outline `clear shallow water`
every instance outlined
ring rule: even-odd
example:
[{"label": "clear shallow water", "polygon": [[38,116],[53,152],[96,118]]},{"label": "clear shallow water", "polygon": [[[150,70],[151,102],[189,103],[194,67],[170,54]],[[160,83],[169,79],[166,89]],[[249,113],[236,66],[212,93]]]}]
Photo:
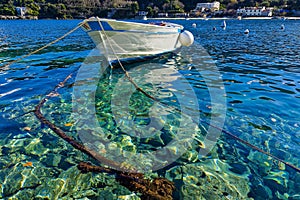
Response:
[{"label": "clear shallow water", "polygon": [[[185,94],[186,88],[184,84],[178,84],[178,73],[183,74],[197,96],[201,120],[209,121],[212,113],[207,81],[211,76],[212,87],[220,87],[214,84],[214,77],[208,66],[215,65],[222,77],[226,96],[226,115],[224,129],[273,154],[300,167],[299,151],[300,133],[300,60],[299,56],[300,44],[300,21],[260,20],[227,20],[227,30],[220,29],[221,20],[178,20],[173,22],[182,24],[194,34],[197,45],[190,47],[191,57],[188,51],[155,59],[151,61],[130,66],[135,71],[142,71],[143,76],[147,77],[163,73],[162,82],[152,81],[142,87],[162,100],[178,107],[179,99],[190,99]],[[107,196],[115,199],[119,196],[132,194],[118,184],[111,176],[103,174],[93,175],[81,175],[76,168],[76,162],[89,159],[58,139],[31,114],[12,119],[27,111],[31,110],[45,94],[72,72],[76,74],[86,57],[94,47],[88,36],[82,31],[77,31],[62,41],[28,58],[9,67],[0,69],[0,100],[1,118],[0,131],[1,145],[0,174],[2,198],[15,196],[23,198],[27,197],[72,198],[93,198]],[[177,189],[175,195],[176,199],[186,199],[200,197],[207,199],[241,199],[245,198],[264,199],[299,199],[300,183],[299,173],[243,145],[223,134],[210,154],[198,159],[199,143],[194,141],[190,150],[170,166],[153,173],[166,177],[176,183]],[[132,152],[156,150],[168,143],[176,134],[180,121],[179,116],[171,109],[162,108],[167,117],[161,116],[166,126],[148,139],[137,139],[116,125],[110,103],[113,96],[113,90],[122,77],[122,73],[117,70],[112,77],[106,76],[99,80],[95,101],[97,119],[104,130],[104,135],[121,147],[120,154],[122,149]],[[0,63],[8,62],[34,50],[59,37],[76,26],[80,21],[73,20],[69,21],[41,20],[43,21],[0,21]],[[43,110],[46,116],[74,137],[78,137],[76,118],[72,113],[71,93],[76,80],[74,75],[67,87],[60,90],[60,95],[48,101]],[[130,113],[133,120],[141,125],[149,124],[149,109],[154,103],[136,92],[130,99]],[[207,125],[200,123],[200,139],[205,136]],[[201,74],[192,70],[193,66],[202,66]],[[173,73],[166,73],[160,69],[174,69]],[[126,125],[131,120],[122,118],[119,120]],[[247,37],[243,32],[247,28],[251,31]],[[183,91],[182,98],[175,95]],[[192,23],[196,23],[198,28],[192,28]],[[285,30],[280,29],[281,24],[285,24]],[[26,166],[27,162],[32,162],[32,166]],[[107,146],[97,150],[106,150]],[[186,103],[187,108],[193,104]],[[202,46],[209,55],[203,52]],[[145,66],[150,69],[144,71]],[[194,109],[190,113],[198,112]],[[215,26],[217,30],[211,30]]]}]

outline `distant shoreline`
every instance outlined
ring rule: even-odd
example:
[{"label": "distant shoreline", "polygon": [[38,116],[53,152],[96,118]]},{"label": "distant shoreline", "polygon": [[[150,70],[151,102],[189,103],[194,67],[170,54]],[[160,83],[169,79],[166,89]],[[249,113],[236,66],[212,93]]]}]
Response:
[{"label": "distant shoreline", "polygon": [[38,17],[36,16],[29,16],[23,17],[17,16],[1,15],[0,16],[0,20],[38,20]]},{"label": "distant shoreline", "polygon": [[[148,20],[239,20],[236,18],[228,17],[210,18],[197,17],[185,18],[183,17],[179,18],[159,17],[157,18],[148,18]],[[17,16],[8,16],[0,15],[0,20],[84,20],[82,19],[76,19],[78,18],[70,19],[63,19],[45,18],[39,19],[36,17],[30,16],[32,17],[21,18]],[[279,20],[300,20],[300,17],[283,17],[276,16],[272,17],[247,17],[240,19],[243,20],[272,20],[270,19]]]},{"label": "distant shoreline", "polygon": [[[214,20],[239,20],[236,18],[229,17],[213,18],[204,18],[198,17],[200,18],[147,18],[150,20],[182,20]],[[279,16],[278,19],[276,19],[273,17],[245,17],[247,18],[242,18],[242,20],[273,20],[300,20],[300,17],[285,17],[282,19]]]}]

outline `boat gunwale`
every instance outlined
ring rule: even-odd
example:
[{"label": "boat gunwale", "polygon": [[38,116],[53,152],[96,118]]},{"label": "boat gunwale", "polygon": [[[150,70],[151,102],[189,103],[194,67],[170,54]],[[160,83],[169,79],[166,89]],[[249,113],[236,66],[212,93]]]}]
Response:
[{"label": "boat gunwale", "polygon": [[81,23],[84,24],[88,22],[96,22],[100,21],[111,22],[116,22],[128,24],[140,25],[152,27],[163,27],[169,29],[178,29],[183,30],[184,28],[183,26],[178,24],[167,22],[161,22],[172,25],[174,26],[164,26],[156,24],[148,23],[136,22],[130,21],[118,20],[114,19],[100,18],[96,17],[93,17],[86,19]]},{"label": "boat gunwale", "polygon": [[152,32],[146,31],[130,30],[108,30],[110,31],[104,30],[105,31],[101,30],[88,30],[90,31],[85,31],[89,33],[96,32],[102,32],[100,33],[105,32],[107,34],[111,32],[118,32],[123,33],[123,32],[136,34],[140,34],[155,35],[164,34],[162,35],[175,34],[179,34],[179,32]]}]

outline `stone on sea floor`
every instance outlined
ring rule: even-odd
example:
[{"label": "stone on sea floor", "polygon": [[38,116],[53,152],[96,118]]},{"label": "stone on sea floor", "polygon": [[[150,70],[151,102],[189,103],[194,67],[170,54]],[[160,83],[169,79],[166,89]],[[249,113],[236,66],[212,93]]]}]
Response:
[{"label": "stone on sea floor", "polygon": [[116,197],[119,195],[128,195],[132,193],[126,188],[120,185],[114,178],[109,175],[105,173],[88,173],[84,174],[79,171],[75,165],[67,170],[61,172],[59,176],[55,179],[52,177],[48,177],[44,180],[42,184],[35,189],[35,199],[60,199],[64,200],[75,199],[89,199],[93,198],[102,199],[117,199]]},{"label": "stone on sea floor", "polygon": [[140,197],[138,196],[134,193],[133,194],[127,195],[121,195],[116,198],[119,200],[140,200]]},{"label": "stone on sea floor", "polygon": [[[87,190],[75,192],[72,196],[73,199],[81,199],[85,198],[89,199],[89,197],[96,197],[97,195],[97,193],[91,189],[89,189]],[[69,197],[64,198],[67,199],[71,197]]]},{"label": "stone on sea floor", "polygon": [[17,193],[17,191],[21,189],[21,185],[23,178],[21,174],[19,173],[12,172],[5,178],[7,179],[3,182],[2,189],[3,187],[2,192],[3,190],[1,197],[5,197],[10,196],[16,193]]},{"label": "stone on sea floor", "polygon": [[2,146],[6,148],[6,152],[4,153],[9,153],[18,151],[28,144],[28,138],[24,138],[20,139],[11,139],[6,142],[6,143]]},{"label": "stone on sea floor", "polygon": [[[38,169],[36,173],[39,177],[43,177],[42,182],[34,190],[34,195],[35,199],[50,199],[48,200],[57,199],[70,199],[70,196],[74,196],[76,192],[83,194],[79,198],[91,195],[96,195],[92,191],[88,191],[91,187],[89,179],[90,179],[91,175],[82,174],[82,177],[80,172],[75,166],[66,171],[62,171],[58,177],[49,170],[49,168],[36,168]],[[82,182],[78,181],[79,178]],[[86,176],[87,178],[81,178]],[[61,198],[66,197],[68,198]]]},{"label": "stone on sea floor", "polygon": [[20,190],[15,194],[7,199],[10,200],[22,200],[25,199],[23,200],[27,199],[25,200],[30,199],[34,199],[34,189],[28,189],[24,190]]},{"label": "stone on sea floor", "polygon": [[49,151],[49,149],[44,147],[42,143],[40,138],[33,138],[35,139],[31,139],[30,143],[24,147],[24,149],[26,154],[30,154],[39,156],[44,155]]},{"label": "stone on sea floor", "polygon": [[257,197],[255,198],[260,197],[257,199],[262,200],[269,199],[273,199],[273,197],[272,192],[270,188],[261,184],[253,184],[251,189],[250,196]]},{"label": "stone on sea floor", "polygon": [[267,175],[270,171],[272,168],[272,161],[268,156],[256,151],[250,151],[250,152],[247,158],[251,161],[254,162],[249,164],[253,166],[253,168],[257,168],[257,170],[260,174],[265,175]]},{"label": "stone on sea floor", "polygon": [[194,150],[189,150],[191,151],[186,151],[181,158],[183,161],[190,162],[196,162],[198,159],[198,151]]},{"label": "stone on sea floor", "polygon": [[230,166],[228,164],[216,159],[212,159],[210,160],[206,160],[200,163],[190,164],[183,166],[177,166],[167,171],[166,177],[175,182],[181,182],[180,191],[178,195],[182,199],[249,199],[248,194],[250,191],[249,181],[247,176],[249,174],[236,174],[229,170]]},{"label": "stone on sea floor", "polygon": [[35,199],[42,200],[47,199],[51,200],[54,199],[58,199],[62,194],[63,189],[66,183],[66,181],[62,179],[58,178],[59,179],[51,179],[47,181],[44,181],[44,184],[38,187],[35,195]]},{"label": "stone on sea floor", "polygon": [[282,194],[277,191],[275,193],[278,199],[287,200],[291,199],[289,198],[289,194],[287,193]]},{"label": "stone on sea floor", "polygon": [[46,165],[44,166],[53,167],[57,167],[61,160],[61,158],[62,156],[58,154],[54,154],[50,153],[52,154],[48,154],[44,157],[43,157],[41,161]]},{"label": "stone on sea floor", "polygon": [[266,177],[265,175],[264,180],[265,184],[271,188],[273,188],[273,190],[277,190],[281,193],[287,192],[288,188],[288,184],[289,176],[288,172],[284,171],[281,171],[277,170],[275,171],[270,171],[270,172]]},{"label": "stone on sea floor", "polygon": [[35,168],[26,168],[19,164],[13,168],[7,169],[3,173],[8,174],[2,182],[2,195],[0,192],[0,197],[3,197],[12,196],[16,194],[21,190],[23,190],[27,188],[34,188],[38,187],[41,183],[41,181],[34,173]]},{"label": "stone on sea floor", "polygon": [[72,167],[60,174],[59,178],[61,178],[64,180],[66,180],[66,184],[64,188],[65,192],[72,193],[79,191],[77,192],[79,192],[83,190],[86,190],[91,187],[92,183],[91,181],[92,177],[92,175],[91,173],[83,174],[78,170],[76,166],[74,166]]}]

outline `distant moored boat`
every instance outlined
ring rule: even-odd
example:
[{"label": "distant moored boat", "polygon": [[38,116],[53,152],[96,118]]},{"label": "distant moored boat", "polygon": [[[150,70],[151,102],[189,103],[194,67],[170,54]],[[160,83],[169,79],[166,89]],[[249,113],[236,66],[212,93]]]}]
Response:
[{"label": "distant moored boat", "polygon": [[222,28],[226,28],[226,23],[224,19],[221,25]]}]

